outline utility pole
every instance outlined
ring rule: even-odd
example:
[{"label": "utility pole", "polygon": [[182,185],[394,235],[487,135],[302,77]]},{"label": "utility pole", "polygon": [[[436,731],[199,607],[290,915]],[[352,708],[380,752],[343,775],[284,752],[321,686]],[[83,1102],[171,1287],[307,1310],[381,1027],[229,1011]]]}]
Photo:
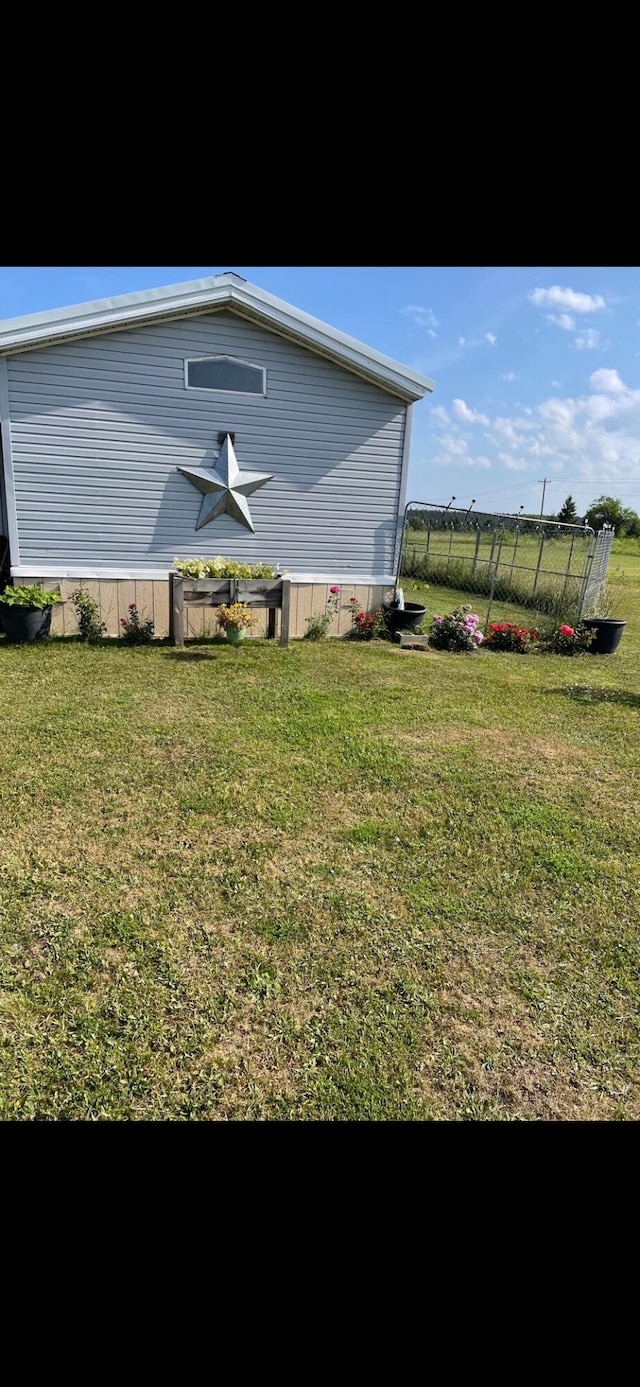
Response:
[{"label": "utility pole", "polygon": [[542,485],[543,489],[542,494],[542,500],[540,514],[540,519],[543,519],[546,487],[547,483],[552,479],[543,478],[545,479],[538,479],[538,483]]}]

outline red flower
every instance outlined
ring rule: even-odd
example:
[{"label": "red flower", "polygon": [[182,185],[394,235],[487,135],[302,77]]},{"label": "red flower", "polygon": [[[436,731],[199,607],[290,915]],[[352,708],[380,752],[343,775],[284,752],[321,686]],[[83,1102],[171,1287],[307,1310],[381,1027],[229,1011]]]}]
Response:
[{"label": "red flower", "polygon": [[127,622],[125,618],[122,618],[120,622],[121,625],[126,626],[127,624]]},{"label": "red flower", "polygon": [[357,598],[354,596],[349,599],[352,604],[356,603]]},{"label": "red flower", "polygon": [[573,636],[575,634],[574,629],[569,626],[565,624],[560,629],[562,635],[569,637]]},{"label": "red flower", "polygon": [[128,610],[131,611],[135,611],[136,609],[136,603],[131,603],[133,604],[129,604]]}]

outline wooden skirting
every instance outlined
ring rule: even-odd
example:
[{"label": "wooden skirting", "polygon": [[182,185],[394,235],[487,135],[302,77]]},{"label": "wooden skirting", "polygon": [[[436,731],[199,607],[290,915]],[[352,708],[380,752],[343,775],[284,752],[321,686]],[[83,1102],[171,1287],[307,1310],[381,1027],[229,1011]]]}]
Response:
[{"label": "wooden skirting", "polygon": [[[157,639],[169,636],[169,582],[115,579],[95,580],[86,579],[81,584],[99,605],[100,615],[110,637],[118,637],[121,633],[120,620],[128,616],[129,603],[136,604],[142,620],[152,619]],[[294,638],[304,637],[307,627],[307,618],[324,613],[329,592],[329,584],[297,583],[291,585],[290,635]],[[370,611],[390,597],[391,589],[381,585],[351,585],[342,584],[339,609],[328,630],[330,636],[345,636],[350,630],[349,600],[353,595],[364,610]],[[44,574],[42,578],[29,579],[30,583],[39,583],[46,589],[59,591],[63,601],[53,608],[51,635],[76,635],[78,627],[71,595],[80,584],[80,580],[49,578]],[[215,609],[197,607],[192,610],[185,610],[185,637],[189,640],[220,634],[216,621]],[[268,612],[259,610],[255,614],[257,618],[251,637],[265,637],[267,633]],[[280,635],[280,611],[276,615],[276,638]]]}]

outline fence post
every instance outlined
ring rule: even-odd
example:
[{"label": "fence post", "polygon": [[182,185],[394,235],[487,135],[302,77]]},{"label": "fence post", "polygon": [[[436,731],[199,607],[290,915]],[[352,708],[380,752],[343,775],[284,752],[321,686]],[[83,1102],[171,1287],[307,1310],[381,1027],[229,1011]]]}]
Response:
[{"label": "fence post", "polygon": [[532,596],[536,592],[538,581],[541,563],[546,537],[543,532],[541,539],[540,547],[533,585]]},{"label": "fence post", "polygon": [[563,601],[565,596],[569,579],[571,572],[571,565],[573,550],[575,542],[575,535],[571,535],[571,540],[566,572],[562,592]]},{"label": "fence post", "polygon": [[475,576],[476,570],[481,537],[481,531],[479,526],[476,526],[476,537],[475,548],[472,566],[472,576]]},{"label": "fence post", "polygon": [[488,562],[489,568],[490,569],[493,561],[493,557],[495,548],[496,538],[496,532],[495,527],[492,532],[492,541],[491,550]]},{"label": "fence post", "polygon": [[446,576],[448,576],[449,570],[450,561],[453,539],[453,524],[450,527],[450,536],[448,552],[447,557]]},{"label": "fence post", "polygon": [[496,564],[493,569],[490,593],[488,607],[485,622],[484,634],[486,635],[488,628],[494,595],[504,538],[504,526],[501,533],[500,542]]},{"label": "fence post", "polygon": [[509,576],[510,581],[512,577],[515,564],[515,559],[517,555],[518,546],[520,534],[519,526],[516,526],[514,547],[513,556],[511,564]]}]

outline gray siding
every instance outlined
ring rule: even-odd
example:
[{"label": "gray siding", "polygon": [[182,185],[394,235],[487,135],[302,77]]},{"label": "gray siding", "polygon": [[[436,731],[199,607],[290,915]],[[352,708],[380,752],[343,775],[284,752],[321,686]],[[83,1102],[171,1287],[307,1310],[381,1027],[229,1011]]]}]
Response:
[{"label": "gray siding", "polygon": [[[21,353],[8,359],[12,446],[21,565],[40,563],[137,568],[170,568],[175,555],[221,554],[248,561],[271,560],[299,572],[349,571],[376,574],[391,573],[400,484],[406,405],[392,395],[305,349],[226,310]],[[202,496],[176,469],[177,465],[212,466],[218,453],[217,432],[234,430],[240,467],[273,472],[274,478],[250,498],[255,536],[225,515],[195,533]],[[226,353],[267,367],[267,398],[211,394],[184,389],[184,359]]]},{"label": "gray siding", "polygon": [[4,536],[8,538],[8,525],[6,508],[5,491],[4,473],[2,453],[2,443],[0,439],[0,535]]}]

